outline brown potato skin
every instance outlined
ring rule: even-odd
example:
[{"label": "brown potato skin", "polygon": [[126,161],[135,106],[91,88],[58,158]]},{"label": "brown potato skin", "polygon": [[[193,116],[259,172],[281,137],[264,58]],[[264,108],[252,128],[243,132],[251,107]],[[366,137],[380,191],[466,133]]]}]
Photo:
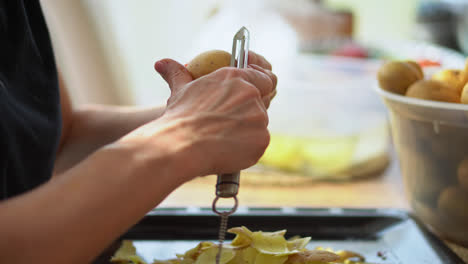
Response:
[{"label": "brown potato skin", "polygon": [[212,51],[207,51],[200,54],[194,58],[188,63],[186,67],[191,74],[194,79],[197,79],[203,76],[215,71],[220,68],[230,66],[231,54],[228,52],[220,50],[210,50]]},{"label": "brown potato skin", "polygon": [[468,193],[459,187],[457,186],[451,186],[443,190],[439,197],[438,204],[438,209],[441,214],[446,216],[447,218],[452,220],[457,223],[468,223],[468,211],[466,207],[468,203]]},{"label": "brown potato skin", "polygon": [[417,67],[413,63],[409,63],[404,61],[391,61],[386,63],[379,69],[378,74],[378,81],[381,88],[387,91],[398,94],[404,95],[410,85],[423,78],[422,71],[423,70],[419,71]]},{"label": "brown potato skin", "polygon": [[461,103],[466,104],[468,104],[468,82],[463,88],[461,94]]},{"label": "brown potato skin", "polygon": [[462,81],[462,76],[463,72],[462,70],[452,69],[443,69],[434,74],[431,79],[436,80],[438,80],[447,84],[450,88],[455,90],[457,92],[461,92],[462,88],[463,88]]},{"label": "brown potato skin", "polygon": [[456,103],[460,103],[460,95],[456,92],[448,87],[445,83],[437,80],[419,80],[410,86],[407,91],[406,96],[414,98],[436,101]]},{"label": "brown potato skin", "polygon": [[464,86],[468,85],[468,57],[465,64],[465,67],[462,72],[460,77],[461,81],[460,80],[461,84],[460,82],[461,87],[466,87]]},{"label": "brown potato skin", "polygon": [[421,67],[418,63],[414,61],[409,60],[405,62],[407,63],[407,64],[413,68],[413,69],[417,71],[418,75],[419,80],[424,78],[424,73]]}]

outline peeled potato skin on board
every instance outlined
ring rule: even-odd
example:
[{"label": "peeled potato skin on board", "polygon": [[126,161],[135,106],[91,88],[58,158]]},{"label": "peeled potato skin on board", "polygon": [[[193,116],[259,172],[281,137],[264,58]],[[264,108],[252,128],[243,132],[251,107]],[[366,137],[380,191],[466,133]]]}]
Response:
[{"label": "peeled potato skin on board", "polygon": [[186,67],[191,74],[194,79],[197,79],[203,76],[215,71],[220,68],[230,66],[231,54],[228,52],[220,50],[210,50],[212,51],[207,51],[200,54],[194,58],[188,63]]}]

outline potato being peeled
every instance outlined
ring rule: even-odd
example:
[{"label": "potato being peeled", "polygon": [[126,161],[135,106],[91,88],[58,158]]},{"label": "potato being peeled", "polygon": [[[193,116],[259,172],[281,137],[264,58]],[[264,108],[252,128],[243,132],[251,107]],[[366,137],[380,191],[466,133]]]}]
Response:
[{"label": "potato being peeled", "polygon": [[434,80],[420,80],[415,83],[409,87],[406,93],[406,96],[416,98],[428,100],[438,101],[445,102],[460,103],[460,97],[459,93],[448,87],[448,85],[440,81]]},{"label": "potato being peeled", "polygon": [[215,71],[220,68],[230,66],[231,54],[228,52],[220,50],[212,50],[210,51],[204,52],[200,54],[194,58],[188,63],[186,67],[191,74],[194,79],[201,77]]},{"label": "potato being peeled", "polygon": [[386,63],[379,69],[378,74],[378,81],[381,88],[385,90],[390,92],[399,94],[404,95],[410,85],[423,78],[422,72],[418,66],[414,63],[405,61],[391,61]]}]

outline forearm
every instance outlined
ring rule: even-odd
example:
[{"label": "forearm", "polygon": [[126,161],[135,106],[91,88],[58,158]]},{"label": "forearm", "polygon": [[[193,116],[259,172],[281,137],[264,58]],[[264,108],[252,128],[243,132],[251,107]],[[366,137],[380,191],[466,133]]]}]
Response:
[{"label": "forearm", "polygon": [[164,111],[164,107],[144,108],[107,106],[91,105],[74,111],[71,115],[71,123],[69,128],[63,136],[63,144],[59,150],[57,157],[55,168],[55,174],[60,174],[73,166],[94,151],[107,144],[112,143],[136,128],[144,124],[160,117]]},{"label": "forearm", "polygon": [[162,143],[160,151],[136,149],[132,144],[116,144],[102,148],[94,153],[88,158],[59,177],[26,194],[0,203],[0,263],[88,263],[111,242],[158,204],[174,189],[181,184],[181,167],[177,166],[178,154]]}]

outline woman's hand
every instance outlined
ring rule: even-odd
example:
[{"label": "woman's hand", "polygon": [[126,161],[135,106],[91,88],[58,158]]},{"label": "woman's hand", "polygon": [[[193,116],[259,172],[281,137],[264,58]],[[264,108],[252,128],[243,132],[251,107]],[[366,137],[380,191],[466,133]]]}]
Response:
[{"label": "woman's hand", "polygon": [[140,128],[123,138],[124,141],[137,141],[143,144],[147,149],[166,148],[178,158],[174,159],[185,167],[185,181],[197,176],[222,173],[230,173],[241,170],[254,165],[263,154],[269,143],[268,116],[266,111],[271,99],[271,94],[275,91],[276,77],[270,70],[262,67],[272,68],[261,56],[254,54],[248,59],[255,60],[263,66],[251,65],[245,69],[238,69],[230,67],[222,68],[212,73],[193,81],[191,75],[184,66],[170,59],[166,59],[156,62],[155,68],[167,82],[170,86],[171,92],[165,112],[162,117]]}]

